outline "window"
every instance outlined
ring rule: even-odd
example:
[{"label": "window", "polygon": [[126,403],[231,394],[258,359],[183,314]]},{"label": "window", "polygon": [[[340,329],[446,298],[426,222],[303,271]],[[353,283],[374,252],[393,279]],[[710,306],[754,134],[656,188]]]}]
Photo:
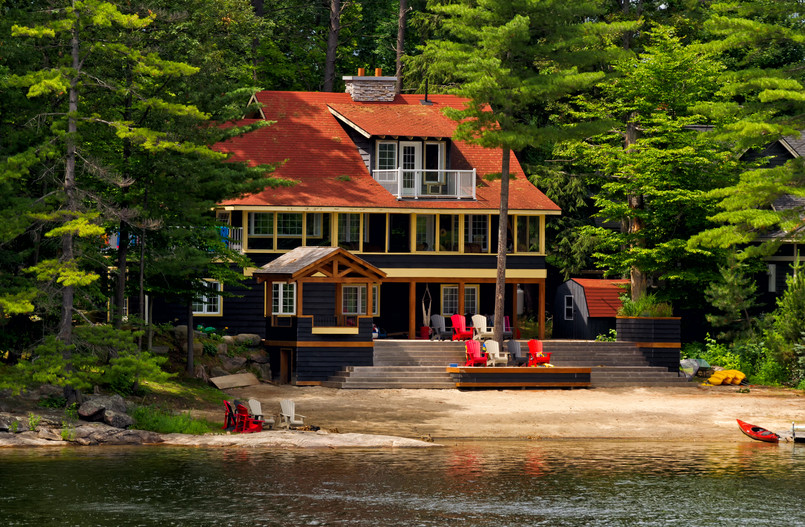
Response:
[{"label": "window", "polygon": [[322,238],[323,213],[308,213],[306,216],[306,236],[314,238]]},{"label": "window", "polygon": [[290,283],[274,282],[272,285],[272,315],[294,315],[296,302],[296,283]]},{"label": "window", "polygon": [[377,169],[382,170],[392,170],[397,169],[397,144],[394,142],[377,142]]},{"label": "window", "polygon": [[249,230],[248,232],[250,236],[273,236],[274,233],[273,228],[274,213],[249,213],[248,217],[249,219]]},{"label": "window", "polygon": [[440,214],[439,217],[439,251],[458,251],[459,247],[459,215]]},{"label": "window", "polygon": [[426,142],[424,154],[424,167],[425,171],[423,175],[423,180],[425,183],[438,184],[443,184],[445,181],[445,173],[442,171],[445,167],[445,161],[444,157],[445,144],[440,142],[438,143],[432,143]]},{"label": "window", "polygon": [[[459,313],[458,285],[443,285],[441,289],[441,304],[443,316],[448,316]],[[479,289],[479,285],[464,285],[464,312],[471,315],[478,313]]]},{"label": "window", "polygon": [[435,215],[416,215],[416,251],[435,251]]},{"label": "window", "polygon": [[[350,286],[343,286],[342,291],[342,313],[346,315],[365,315],[367,312],[367,289],[365,285],[352,285]],[[373,284],[372,289],[373,294],[372,303],[372,313],[375,317],[379,314],[378,307],[378,286]]]},{"label": "window", "polygon": [[338,243],[340,247],[349,250],[356,250],[359,248],[360,236],[360,214],[338,214]]},{"label": "window", "polygon": [[536,216],[517,216],[516,221],[516,243],[515,252],[540,252],[540,247],[539,233],[540,231],[540,217]]},{"label": "window", "polygon": [[568,295],[564,297],[564,302],[565,306],[564,313],[564,320],[574,320],[573,297]]},{"label": "window", "polygon": [[777,292],[777,283],[776,285],[777,277],[777,267],[775,263],[770,263],[767,268],[768,270],[768,292]]},{"label": "window", "polygon": [[301,237],[303,228],[302,227],[303,217],[301,213],[277,213],[277,233],[278,237]]},{"label": "window", "polygon": [[209,292],[203,294],[199,297],[193,300],[192,305],[193,315],[218,315],[222,313],[220,308],[221,298],[217,293],[221,291],[221,286],[220,282],[212,280],[207,280],[203,283]]},{"label": "window", "polygon": [[464,231],[465,252],[469,253],[478,252],[488,252],[488,217],[485,215],[465,215],[465,233]]}]

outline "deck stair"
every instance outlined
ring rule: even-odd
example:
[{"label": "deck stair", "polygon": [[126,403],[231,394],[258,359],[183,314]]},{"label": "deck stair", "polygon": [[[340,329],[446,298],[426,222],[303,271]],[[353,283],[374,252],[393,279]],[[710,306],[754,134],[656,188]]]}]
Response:
[{"label": "deck stair", "polygon": [[[464,346],[463,342],[438,341],[376,340],[374,350],[374,366],[346,367],[321,384],[325,386],[346,389],[377,389],[386,388],[452,389],[456,386],[450,375],[445,372],[445,367],[452,363],[463,364],[465,360]],[[592,387],[643,386],[648,387],[689,386],[685,378],[663,368],[649,366],[641,352],[631,344],[615,342],[567,341],[544,341],[544,351],[552,353],[552,364],[559,366],[578,366],[591,367]],[[526,343],[522,340],[521,345],[526,349]]]}]

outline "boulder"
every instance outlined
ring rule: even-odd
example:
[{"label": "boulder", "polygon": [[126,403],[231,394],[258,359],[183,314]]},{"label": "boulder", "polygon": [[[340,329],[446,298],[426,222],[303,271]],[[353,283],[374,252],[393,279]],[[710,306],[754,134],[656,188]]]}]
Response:
[{"label": "boulder", "polygon": [[170,349],[169,346],[152,346],[150,350],[152,354],[159,355],[166,355],[168,354]]},{"label": "boulder", "polygon": [[213,366],[210,370],[209,378],[225,376],[229,375],[229,372],[218,366]]},{"label": "boulder", "polygon": [[[194,339],[193,344],[193,350],[196,355],[203,353],[203,343],[198,339]],[[178,343],[183,353],[187,353],[187,344],[186,339]]]},{"label": "boulder", "polygon": [[258,377],[263,380],[270,381],[272,380],[272,375],[271,371],[270,364],[258,364],[254,366],[258,372]]},{"label": "boulder", "polygon": [[126,407],[125,402],[119,394],[112,396],[97,396],[85,402],[79,407],[78,412],[80,418],[87,421],[100,421],[104,420],[104,415],[106,411],[122,413],[126,413]]},{"label": "boulder", "polygon": [[255,352],[249,355],[249,361],[258,364],[265,364],[269,363],[269,358],[266,353],[260,352]]},{"label": "boulder", "polygon": [[209,381],[209,376],[207,373],[206,368],[202,365],[199,364],[195,366],[194,377],[200,379],[205,383]]},{"label": "boulder", "polygon": [[126,429],[134,424],[134,419],[127,414],[111,410],[104,411],[103,422],[116,428],[122,429]]},{"label": "boulder", "polygon": [[62,439],[60,430],[55,429],[47,427],[43,427],[39,429],[37,434],[40,439],[44,439],[50,441],[61,441]]},{"label": "boulder", "polygon": [[261,343],[261,337],[256,334],[239,334],[235,336],[235,342],[249,347],[258,347]]},{"label": "boulder", "polygon": [[222,355],[226,355],[228,351],[229,347],[229,345],[225,342],[221,342],[216,345],[217,354]]},{"label": "boulder", "polygon": [[223,343],[227,345],[228,346],[232,346],[233,348],[237,344],[234,336],[226,335],[222,337]]},{"label": "boulder", "polygon": [[187,325],[179,325],[174,328],[174,335],[177,341],[181,342],[182,341],[186,341],[187,335],[187,329],[188,331]]},{"label": "boulder", "polygon": [[138,430],[124,430],[116,428],[100,423],[92,423],[77,427],[75,430],[74,441],[81,445],[114,444],[129,445],[158,443],[162,441],[161,435],[153,432]]},{"label": "boulder", "polygon": [[247,363],[248,359],[245,357],[229,357],[225,356],[221,358],[221,367],[228,372],[232,372],[236,371],[241,368]]}]

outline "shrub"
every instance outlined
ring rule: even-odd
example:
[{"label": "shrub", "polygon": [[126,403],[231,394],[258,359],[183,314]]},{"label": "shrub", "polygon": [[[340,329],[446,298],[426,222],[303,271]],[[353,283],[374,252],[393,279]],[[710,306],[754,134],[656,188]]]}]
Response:
[{"label": "shrub", "polygon": [[622,295],[621,298],[622,305],[619,309],[617,314],[620,316],[639,317],[669,317],[673,315],[672,305],[666,302],[662,302],[652,293],[642,295],[638,300],[633,300],[627,295]]},{"label": "shrub", "polygon": [[198,435],[214,432],[220,430],[220,424],[210,422],[206,420],[193,418],[189,413],[174,414],[167,410],[154,406],[139,406],[134,409],[131,414],[134,420],[134,427],[138,429],[151,431],[164,434],[171,433],[178,433]]},{"label": "shrub", "polygon": [[604,342],[611,342],[617,340],[617,331],[614,329],[610,329],[607,334],[600,334],[596,336],[595,341]]}]

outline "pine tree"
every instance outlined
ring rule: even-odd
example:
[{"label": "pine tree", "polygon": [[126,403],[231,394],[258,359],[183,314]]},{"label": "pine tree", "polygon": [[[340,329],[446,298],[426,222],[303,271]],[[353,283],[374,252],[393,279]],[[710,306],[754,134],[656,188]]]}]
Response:
[{"label": "pine tree", "polygon": [[[435,12],[443,32],[440,38],[429,41],[412,63],[431,78],[452,87],[450,91],[471,100],[464,109],[449,111],[447,115],[459,121],[455,138],[502,150],[500,203],[495,304],[495,340],[502,341],[505,281],[509,174],[511,152],[532,145],[545,144],[568,132],[545,122],[537,124],[529,111],[536,107],[545,107],[572,92],[585,89],[604,77],[599,67],[607,60],[602,50],[604,41],[629,25],[609,25],[592,22],[602,11],[600,2],[524,1],[492,0],[483,2],[465,1],[446,3],[434,2],[429,6]],[[572,131],[582,136],[597,126],[580,126]]]}]

